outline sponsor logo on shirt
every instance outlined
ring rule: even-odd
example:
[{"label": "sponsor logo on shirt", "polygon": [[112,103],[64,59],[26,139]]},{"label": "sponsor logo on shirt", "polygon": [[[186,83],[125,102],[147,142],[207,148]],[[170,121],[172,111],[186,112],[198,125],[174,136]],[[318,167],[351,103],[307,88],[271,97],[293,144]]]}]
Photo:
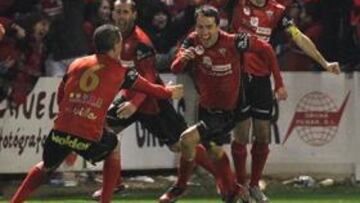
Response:
[{"label": "sponsor logo on shirt", "polygon": [[126,61],[128,60],[121,60],[121,64],[122,66],[127,68],[131,68],[135,67],[135,62],[132,60]]},{"label": "sponsor logo on shirt", "polygon": [[232,66],[229,62],[228,64],[223,64],[213,65],[211,58],[207,56],[204,57],[202,62],[205,68],[202,70],[205,70],[205,73],[208,75],[219,77],[231,74],[233,72],[232,70]]},{"label": "sponsor logo on shirt", "polygon": [[74,107],[73,109],[73,113],[76,117],[77,116],[91,120],[93,120],[97,119],[97,117],[94,112],[93,113],[90,107],[84,108],[86,107]]},{"label": "sponsor logo on shirt", "polygon": [[89,149],[90,145],[91,145],[90,143],[79,140],[78,138],[72,137],[69,135],[66,136],[66,137],[58,135],[52,134],[51,136],[51,140],[55,143],[56,143],[62,146],[67,146],[73,149],[81,151],[85,151],[85,150]]},{"label": "sponsor logo on shirt", "polygon": [[89,94],[83,93],[79,93],[71,92],[69,95],[69,102],[84,104],[89,105],[96,108],[101,108],[101,107],[103,103],[103,99]]}]

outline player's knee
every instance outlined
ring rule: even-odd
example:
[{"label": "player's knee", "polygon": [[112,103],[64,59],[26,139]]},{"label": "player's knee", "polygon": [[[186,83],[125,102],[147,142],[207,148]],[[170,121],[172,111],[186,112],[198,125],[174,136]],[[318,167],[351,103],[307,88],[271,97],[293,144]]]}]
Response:
[{"label": "player's knee", "polygon": [[249,142],[249,132],[251,124],[251,120],[249,119],[248,119],[238,122],[234,129],[234,134],[233,134],[235,142],[243,144],[245,144]]},{"label": "player's knee", "polygon": [[210,147],[208,151],[209,155],[212,159],[217,160],[221,159],[221,158],[225,152],[224,151],[221,146],[216,146],[214,145]]},{"label": "player's knee", "polygon": [[180,138],[180,144],[182,149],[188,149],[193,147],[194,148],[198,142],[198,140],[199,140],[197,131],[196,127],[190,127],[184,132],[182,134]]},{"label": "player's knee", "polygon": [[255,142],[260,143],[269,143],[270,139],[271,132],[270,129],[270,121],[266,120],[255,120],[254,123],[254,129],[253,133],[255,138]]}]

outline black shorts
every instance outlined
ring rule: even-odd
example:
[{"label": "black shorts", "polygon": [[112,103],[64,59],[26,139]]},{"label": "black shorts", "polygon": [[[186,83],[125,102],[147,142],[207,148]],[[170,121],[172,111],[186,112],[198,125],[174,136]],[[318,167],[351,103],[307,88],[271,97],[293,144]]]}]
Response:
[{"label": "black shorts", "polygon": [[207,148],[212,144],[221,145],[226,143],[230,143],[231,136],[230,135],[231,130],[235,127],[234,116],[234,111],[221,111],[210,110],[199,107],[199,121],[197,125],[197,128],[200,134],[201,143]]},{"label": "black shorts", "polygon": [[152,134],[159,139],[160,142],[170,146],[174,144],[180,139],[181,133],[187,129],[187,125],[182,115],[177,112],[169,100],[158,100],[160,111],[158,114],[153,115],[136,112],[130,117],[126,119],[122,119],[118,118],[116,112],[117,106],[126,101],[123,97],[121,97],[114,101],[114,105],[109,109],[107,116],[107,123],[109,127],[117,127],[126,128],[131,124],[137,121]]},{"label": "black shorts", "polygon": [[272,112],[273,106],[273,95],[270,78],[269,76],[255,76],[248,74],[243,74],[242,79],[242,86],[239,101],[237,108],[236,113],[237,120],[243,120],[247,119],[251,117],[256,119],[265,120],[270,120]]},{"label": "black shorts", "polygon": [[44,166],[49,169],[56,169],[60,165],[70,152],[74,151],[88,161],[94,164],[94,163],[104,160],[115,148],[118,142],[117,138],[115,134],[104,130],[104,134],[99,142],[90,141],[73,135],[55,130],[52,130],[46,139],[44,147],[43,156]]}]

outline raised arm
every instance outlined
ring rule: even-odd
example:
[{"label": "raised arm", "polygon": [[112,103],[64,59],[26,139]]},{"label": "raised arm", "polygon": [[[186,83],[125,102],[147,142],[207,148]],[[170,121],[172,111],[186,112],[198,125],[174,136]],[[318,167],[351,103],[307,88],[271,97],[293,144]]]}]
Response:
[{"label": "raised arm", "polygon": [[172,72],[176,74],[177,73],[183,72],[189,62],[195,58],[195,53],[192,41],[190,38],[186,38],[188,39],[185,39],[178,51],[172,64],[171,63],[171,68]]},{"label": "raised arm", "polygon": [[307,55],[317,62],[327,71],[335,74],[339,74],[340,72],[340,67],[338,62],[328,62],[319,51],[315,45],[311,40],[310,38],[309,38],[296,27],[293,22],[289,17],[285,16],[282,20],[281,22],[284,29],[291,37],[292,39],[298,47],[304,51]]}]

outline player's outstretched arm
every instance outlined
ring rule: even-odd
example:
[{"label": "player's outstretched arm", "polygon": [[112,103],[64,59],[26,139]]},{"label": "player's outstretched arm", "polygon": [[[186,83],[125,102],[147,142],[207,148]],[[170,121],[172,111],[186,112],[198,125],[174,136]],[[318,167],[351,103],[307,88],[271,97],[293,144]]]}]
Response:
[{"label": "player's outstretched arm", "polygon": [[294,42],[309,56],[317,62],[327,71],[335,74],[339,74],[340,72],[340,67],[338,62],[329,62],[324,58],[310,38],[309,38],[304,34],[294,25],[290,25],[286,30],[291,36]]},{"label": "player's outstretched arm", "polygon": [[165,86],[154,84],[142,77],[135,71],[135,70],[132,69],[128,70],[125,76],[125,80],[122,86],[124,88],[131,88],[133,89],[155,97],[161,99],[178,99],[182,97],[183,95],[183,86],[181,85],[171,85]]}]

